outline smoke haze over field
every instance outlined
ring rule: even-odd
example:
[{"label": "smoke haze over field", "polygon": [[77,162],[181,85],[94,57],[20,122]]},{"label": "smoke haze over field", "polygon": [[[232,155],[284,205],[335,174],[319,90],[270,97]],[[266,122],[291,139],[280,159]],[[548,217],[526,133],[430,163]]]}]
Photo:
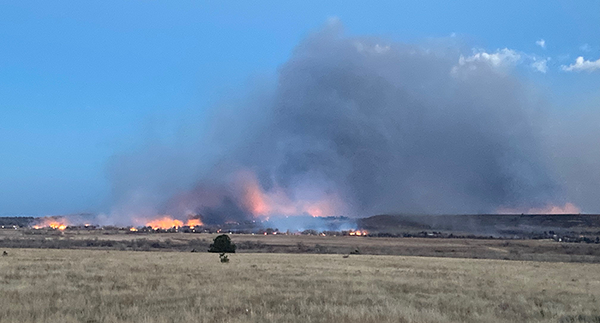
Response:
[{"label": "smoke haze over field", "polygon": [[289,60],[280,67],[275,84],[249,91],[248,97],[233,99],[217,106],[207,121],[208,129],[193,140],[183,140],[172,145],[154,145],[114,157],[109,168],[115,207],[106,220],[119,223],[159,214],[172,214],[175,218],[198,212],[207,223],[286,215],[342,215],[359,216],[385,213],[492,213],[501,209],[528,210],[567,203],[568,188],[545,144],[548,140],[542,129],[547,126],[546,107],[508,67],[482,60],[461,58],[459,46],[449,42],[426,45],[401,44],[373,37],[344,37],[340,23],[333,21],[319,31],[309,36],[296,47]]}]

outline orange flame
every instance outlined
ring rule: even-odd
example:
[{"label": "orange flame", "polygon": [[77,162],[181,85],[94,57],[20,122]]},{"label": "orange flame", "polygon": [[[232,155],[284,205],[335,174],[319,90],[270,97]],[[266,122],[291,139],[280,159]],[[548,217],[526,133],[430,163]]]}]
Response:
[{"label": "orange flame", "polygon": [[239,175],[240,181],[243,188],[242,195],[242,203],[253,215],[267,218],[272,215],[282,215],[289,216],[307,214],[315,217],[330,216],[335,215],[341,208],[342,203],[336,194],[326,194],[318,200],[291,200],[285,192],[285,191],[277,187],[268,192],[264,192],[261,188],[255,175],[248,172],[241,172]]},{"label": "orange flame", "polygon": [[351,236],[364,236],[368,235],[368,232],[365,230],[353,230],[355,231],[350,231],[349,234]]},{"label": "orange flame", "polygon": [[191,227],[202,226],[203,224],[201,220],[199,219],[189,219],[186,224],[187,226]]},{"label": "orange flame", "polygon": [[258,215],[265,215],[269,213],[271,209],[267,203],[266,197],[261,190],[257,182],[255,180],[249,182],[245,188],[244,195],[244,200],[246,205],[253,214]]},{"label": "orange flame", "polygon": [[[184,222],[177,219],[173,219],[171,216],[167,215],[160,218],[151,221],[146,224],[146,226],[151,226],[153,230],[164,229],[178,228],[184,226]],[[200,219],[189,219],[185,224],[185,226],[196,227],[194,226],[199,226],[203,225]]]},{"label": "orange flame", "polygon": [[39,229],[48,227],[52,229],[64,231],[67,228],[68,222],[63,218],[58,219],[54,218],[42,218],[40,223],[37,224],[32,227],[35,229]]},{"label": "orange flame", "polygon": [[165,216],[151,221],[146,224],[146,226],[151,226],[153,230],[161,229],[168,229],[175,228],[183,226],[183,222],[179,220],[171,218],[170,216]]}]

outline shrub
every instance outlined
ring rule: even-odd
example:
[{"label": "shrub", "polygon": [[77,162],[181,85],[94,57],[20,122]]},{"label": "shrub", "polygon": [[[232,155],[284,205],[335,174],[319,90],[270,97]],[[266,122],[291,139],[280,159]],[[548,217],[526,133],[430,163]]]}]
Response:
[{"label": "shrub", "polygon": [[229,260],[228,256],[224,253],[220,253],[219,258],[220,258],[220,262],[223,263],[228,263],[229,261]]},{"label": "shrub", "polygon": [[223,253],[235,253],[236,247],[237,246],[233,243],[228,235],[223,234],[218,236],[214,239],[213,244],[210,245],[208,252]]}]

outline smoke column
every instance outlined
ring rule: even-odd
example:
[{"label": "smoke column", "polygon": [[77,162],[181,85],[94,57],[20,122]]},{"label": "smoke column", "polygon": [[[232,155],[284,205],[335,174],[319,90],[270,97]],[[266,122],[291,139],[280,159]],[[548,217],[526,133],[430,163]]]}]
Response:
[{"label": "smoke column", "polygon": [[533,208],[565,203],[563,189],[552,174],[540,137],[544,118],[539,116],[544,107],[511,72],[477,61],[459,64],[460,49],[455,46],[417,45],[397,43],[371,37],[345,38],[339,23],[332,22],[297,45],[289,60],[279,68],[276,81],[271,86],[254,91],[246,98],[215,107],[206,123],[210,125],[197,142],[165,146],[158,145],[114,157],[109,168],[115,202],[112,219],[126,220],[163,213],[180,217],[186,214],[201,214],[205,222],[214,223],[280,215],[335,215],[364,216],[381,213],[489,213],[502,209]]}]

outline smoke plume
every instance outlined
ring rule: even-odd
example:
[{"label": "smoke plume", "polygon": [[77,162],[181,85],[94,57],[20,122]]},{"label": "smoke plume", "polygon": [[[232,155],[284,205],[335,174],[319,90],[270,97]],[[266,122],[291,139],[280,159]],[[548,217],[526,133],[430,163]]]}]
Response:
[{"label": "smoke plume", "polygon": [[196,142],[152,147],[116,156],[109,167],[116,207],[112,212],[124,221],[154,214],[171,214],[176,217],[199,213],[206,224],[282,215],[336,215],[363,216],[381,213],[489,213],[501,209],[538,208],[568,202],[562,199],[563,191],[552,172],[540,137],[545,118],[540,114],[544,107],[512,72],[482,61],[459,62],[460,50],[457,46],[415,45],[398,43],[371,37],[345,37],[338,23],[331,23],[298,44],[288,61],[279,68],[276,81],[266,89],[260,88],[244,98],[216,106],[206,123],[210,125]]}]

